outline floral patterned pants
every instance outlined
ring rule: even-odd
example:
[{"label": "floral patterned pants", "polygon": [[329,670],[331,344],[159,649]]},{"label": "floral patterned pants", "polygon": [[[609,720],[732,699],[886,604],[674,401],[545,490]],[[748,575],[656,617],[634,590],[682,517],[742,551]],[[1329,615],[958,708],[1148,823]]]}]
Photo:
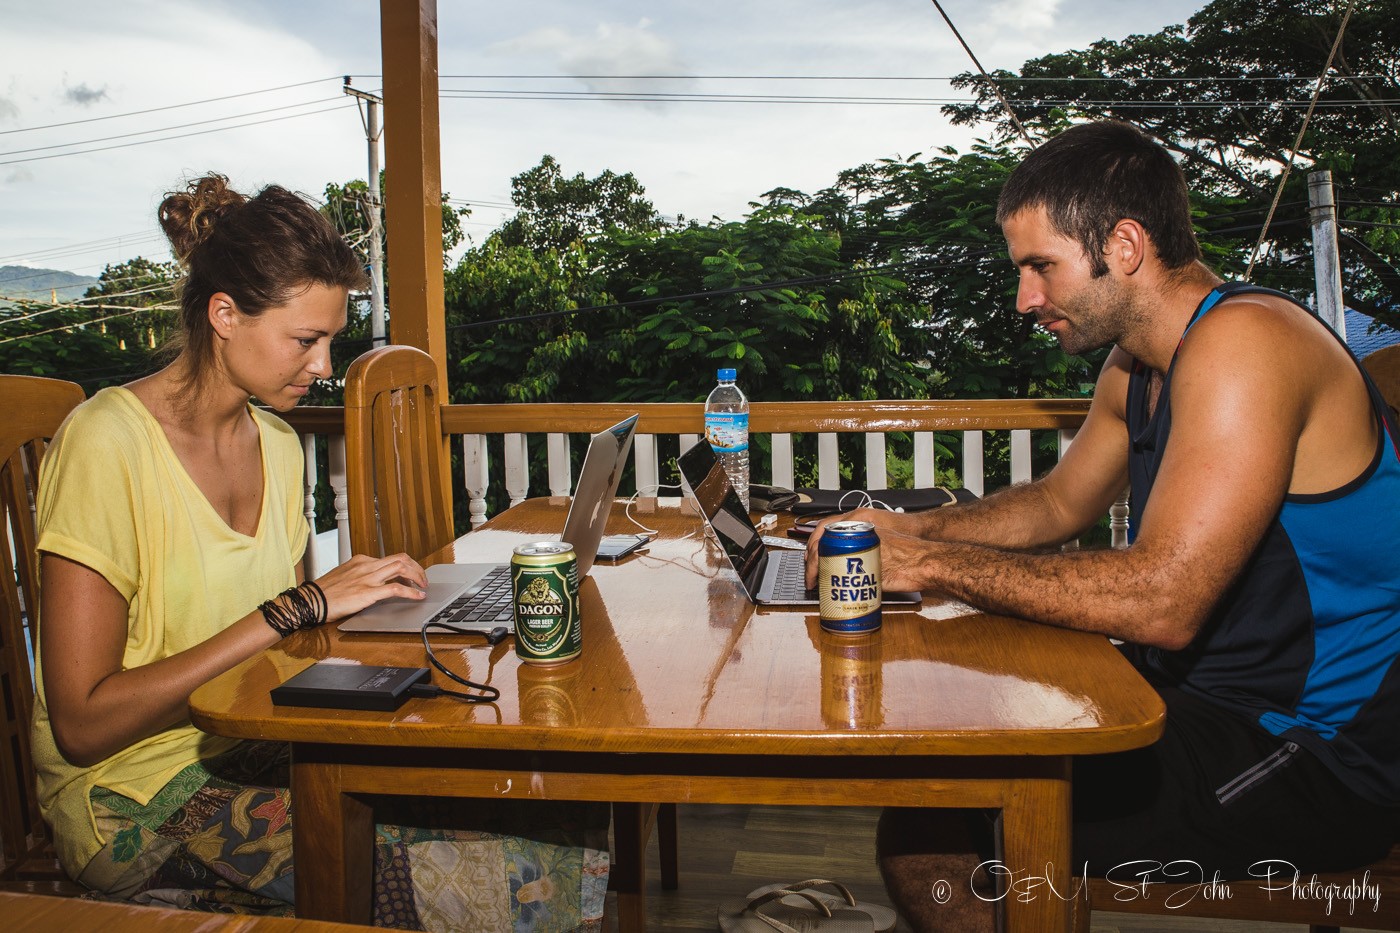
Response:
[{"label": "floral patterned pants", "polygon": [[[600,929],[608,873],[607,804],[385,799],[376,802],[376,813],[395,821],[375,827],[374,925],[404,929],[542,932]],[[95,788],[90,795],[99,833],[108,842],[77,879],[103,895],[143,903],[216,912],[292,914],[294,878],[287,746],[249,741],[224,756],[185,768],[144,806],[107,789]]]}]

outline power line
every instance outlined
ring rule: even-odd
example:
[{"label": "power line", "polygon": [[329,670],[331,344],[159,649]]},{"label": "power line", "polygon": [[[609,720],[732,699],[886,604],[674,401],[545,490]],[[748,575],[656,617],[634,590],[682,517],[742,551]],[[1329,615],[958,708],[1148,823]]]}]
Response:
[{"label": "power line", "polygon": [[131,242],[141,242],[164,238],[162,234],[145,232],[121,235],[32,251],[0,257],[0,264],[23,260],[32,262],[48,259],[51,255],[55,258],[63,256],[102,251]]},{"label": "power line", "polygon": [[331,77],[220,97],[129,112],[32,127],[26,127],[0,131],[1,135],[57,128],[115,119],[195,106],[296,88],[338,79],[338,77]]},{"label": "power line", "polygon": [[934,5],[964,50],[976,66],[984,81],[988,84],[1007,115],[1021,135],[1032,149],[1036,148],[1036,143],[1019,119],[1011,106],[1002,93],[996,81],[989,76],[944,9],[939,0],[930,0]]},{"label": "power line", "polygon": [[59,332],[70,331],[78,327],[83,327],[148,311],[165,310],[179,310],[173,306],[150,306],[152,307],[130,308],[121,313],[78,323],[72,324],[32,333],[0,338],[0,345],[20,340],[33,338]]},{"label": "power line", "polygon": [[333,97],[277,107],[205,120],[110,136],[18,150],[13,150],[0,152],[0,156],[9,156],[109,141],[143,135],[217,123],[237,119],[321,104],[340,99]]},{"label": "power line", "polygon": [[52,159],[132,147],[208,134],[304,117],[353,107],[354,103],[346,103],[301,114],[295,114],[229,126],[148,140],[139,141],[64,153],[58,153],[45,156],[0,161],[0,165],[5,165]]},{"label": "power line", "polygon": [[1245,281],[1249,280],[1259,251],[1261,248],[1293,165],[1293,161],[1302,143],[1326,76],[1330,70],[1345,33],[1346,27],[1355,5],[1355,0],[1350,0],[1341,21],[1326,62],[1318,77],[1311,101],[1282,173],[1274,197],[1243,277]]},{"label": "power line", "polygon": [[[439,92],[441,100],[500,100],[566,102],[570,101],[812,105],[847,106],[945,106],[969,103],[968,98],[914,97],[879,97],[855,95],[811,95],[747,94],[718,92],[586,91],[553,90],[541,91],[498,89],[448,89]],[[1016,103],[1040,108],[1055,107],[1114,107],[1125,110],[1216,110],[1229,108],[1254,110],[1297,109],[1310,106],[1306,101],[1282,98],[1202,101],[1198,99],[1161,101],[1136,101],[1113,98],[1099,99],[1064,98],[1017,98]],[[1400,97],[1372,100],[1354,100],[1318,101],[1314,107],[1328,110],[1371,109],[1376,105],[1400,105]]]},{"label": "power line", "polygon": [[[464,75],[439,75],[440,80],[691,80],[849,81],[946,82],[966,79],[969,75],[937,76],[808,75],[775,75],[635,74],[468,74]],[[1050,76],[1025,77],[1007,76],[1011,80],[1023,82],[1120,83],[1139,84],[1200,82],[1239,82],[1258,83],[1281,82],[1310,84],[1313,79],[1305,77],[1265,76],[1131,77],[1069,75],[1060,77]],[[1351,75],[1355,79],[1389,80],[1389,74]],[[357,75],[353,77],[381,78],[377,75]],[[1331,80],[1346,81],[1342,76],[1332,76]]]},{"label": "power line", "polygon": [[[803,277],[669,296],[657,296],[599,305],[463,323],[447,328],[447,332],[512,323],[532,322],[554,317],[652,306],[666,303],[727,296],[765,291],[773,291],[800,285],[831,284],[853,278],[866,278],[904,270],[921,271],[955,267],[964,263],[933,262],[920,260],[915,261],[837,271],[828,274]],[[986,249],[980,255],[997,252],[997,249]]]}]

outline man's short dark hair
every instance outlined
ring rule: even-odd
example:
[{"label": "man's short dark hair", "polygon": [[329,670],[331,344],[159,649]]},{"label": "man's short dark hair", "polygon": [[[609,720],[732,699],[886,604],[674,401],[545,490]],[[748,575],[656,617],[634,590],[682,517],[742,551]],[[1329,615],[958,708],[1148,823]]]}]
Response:
[{"label": "man's short dark hair", "polygon": [[1124,122],[1106,121],[1072,126],[1034,150],[1013,172],[1001,190],[996,219],[1001,223],[1023,210],[1043,206],[1055,231],[1080,243],[1097,278],[1108,272],[1103,254],[1114,226],[1123,219],[1134,219],[1145,228],[1161,262],[1169,269],[1181,268],[1201,258],[1191,221],[1188,190],[1182,171],[1166,150],[1141,131]]}]

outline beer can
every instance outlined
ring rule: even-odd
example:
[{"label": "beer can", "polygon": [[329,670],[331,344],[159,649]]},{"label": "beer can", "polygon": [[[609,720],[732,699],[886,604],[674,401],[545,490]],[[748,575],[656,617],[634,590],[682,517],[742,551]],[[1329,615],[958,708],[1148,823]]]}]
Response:
[{"label": "beer can", "polygon": [[576,658],[581,652],[581,627],[577,562],[573,546],[565,542],[537,542],[518,546],[514,549],[511,561],[516,653],[524,662],[536,665],[557,665]]},{"label": "beer can", "polygon": [[846,520],[827,525],[818,543],[818,586],[820,602],[820,624],[825,631],[840,635],[863,635],[880,629],[882,596],[879,540],[873,525],[868,522]]}]

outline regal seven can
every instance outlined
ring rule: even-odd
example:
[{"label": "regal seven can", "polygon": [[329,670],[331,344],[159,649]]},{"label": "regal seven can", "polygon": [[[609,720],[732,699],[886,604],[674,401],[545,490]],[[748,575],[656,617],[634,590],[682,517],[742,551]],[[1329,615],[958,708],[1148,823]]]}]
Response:
[{"label": "regal seven can", "polygon": [[538,542],[519,546],[514,549],[511,562],[514,602],[515,647],[518,656],[528,664],[555,665],[574,659],[581,653],[581,633],[577,563],[574,547],[567,542]]},{"label": "regal seven can", "polygon": [[881,570],[879,540],[873,525],[868,522],[847,520],[828,524],[818,542],[818,584],[820,603],[820,624],[824,630],[841,635],[862,635],[878,630],[881,624]]}]

